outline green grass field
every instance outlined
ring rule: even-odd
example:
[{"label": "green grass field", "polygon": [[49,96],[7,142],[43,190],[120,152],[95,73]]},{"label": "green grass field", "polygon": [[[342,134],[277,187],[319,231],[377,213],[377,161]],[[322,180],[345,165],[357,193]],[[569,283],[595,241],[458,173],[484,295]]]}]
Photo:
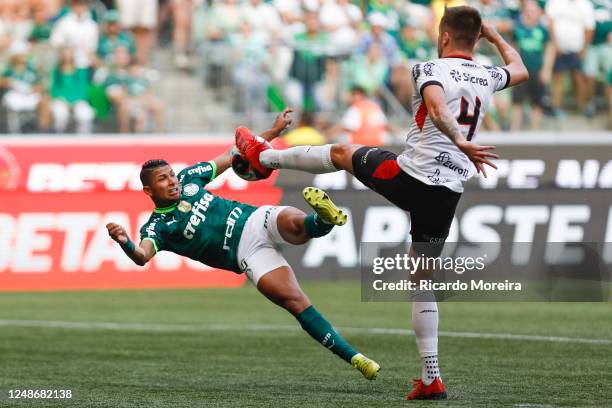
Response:
[{"label": "green grass field", "polygon": [[[440,356],[442,374],[450,394],[447,402],[405,402],[410,380],[420,372],[414,337],[408,333],[376,332],[372,328],[410,329],[410,305],[401,303],[360,303],[360,287],[355,283],[310,283],[303,285],[311,300],[360,351],[378,360],[384,369],[374,383],[364,380],[358,372],[317,344],[298,328],[297,321],[259,295],[250,285],[241,289],[31,293],[0,293],[0,406],[57,406],[110,407],[133,406],[147,407],[220,406],[287,407],[482,406],[550,407],[555,406],[612,406],[612,303],[445,303],[440,306],[441,321]],[[71,401],[8,401],[7,389],[23,389],[72,389],[74,396]],[[579,339],[605,339],[598,343]],[[479,335],[497,333],[499,337]],[[507,334],[523,335],[511,339]],[[523,336],[544,336],[536,339]]]}]

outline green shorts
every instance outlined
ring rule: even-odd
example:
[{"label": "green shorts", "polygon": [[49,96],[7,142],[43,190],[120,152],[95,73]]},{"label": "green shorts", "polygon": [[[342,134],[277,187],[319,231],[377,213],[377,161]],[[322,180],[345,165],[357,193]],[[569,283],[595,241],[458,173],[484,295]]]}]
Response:
[{"label": "green shorts", "polygon": [[608,43],[601,43],[603,44],[593,45],[589,47],[586,53],[583,66],[585,75],[600,81],[605,82],[609,85],[611,84],[610,80],[612,77],[612,58],[609,57],[612,55],[612,45]]}]

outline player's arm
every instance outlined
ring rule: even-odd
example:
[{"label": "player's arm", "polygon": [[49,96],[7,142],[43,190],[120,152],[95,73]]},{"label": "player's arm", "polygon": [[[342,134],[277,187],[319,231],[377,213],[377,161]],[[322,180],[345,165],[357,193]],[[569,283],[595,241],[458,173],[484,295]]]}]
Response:
[{"label": "player's arm", "polygon": [[139,266],[143,266],[155,255],[156,251],[153,243],[151,240],[147,239],[141,241],[138,247],[132,242],[123,227],[114,223],[108,223],[106,227],[111,238],[119,244],[127,256]]},{"label": "player's arm", "polygon": [[486,178],[485,164],[497,169],[496,165],[491,162],[490,159],[500,157],[496,154],[491,152],[496,146],[481,146],[475,143],[469,141],[464,138],[457,120],[448,107],[442,86],[432,84],[423,88],[422,92],[429,116],[434,125],[454,143],[473,163],[479,173],[483,173]]},{"label": "player's arm", "polygon": [[280,136],[285,130],[287,130],[292,123],[291,113],[293,112],[293,109],[287,106],[276,118],[271,128],[261,133],[261,137],[267,141],[271,141],[276,138]]},{"label": "player's arm", "polygon": [[507,86],[512,86],[524,82],[529,78],[529,74],[518,52],[488,23],[482,23],[481,36],[493,44],[497,49],[506,65],[504,67],[507,71],[510,77],[509,82]]},{"label": "player's arm", "polygon": [[[293,111],[291,108],[287,107],[276,117],[272,127],[261,134],[261,137],[267,141],[270,141],[281,135],[291,124],[292,122],[290,115]],[[211,160],[216,166],[216,177],[231,167],[232,151],[233,147]]]}]

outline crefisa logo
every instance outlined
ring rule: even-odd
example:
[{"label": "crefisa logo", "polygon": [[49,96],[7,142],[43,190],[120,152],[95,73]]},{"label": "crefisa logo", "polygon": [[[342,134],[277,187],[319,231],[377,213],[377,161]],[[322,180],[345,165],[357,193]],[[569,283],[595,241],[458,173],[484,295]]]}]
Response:
[{"label": "crefisa logo", "polygon": [[19,180],[20,173],[20,169],[16,159],[12,153],[7,149],[0,146],[0,191],[5,190],[16,190]]}]

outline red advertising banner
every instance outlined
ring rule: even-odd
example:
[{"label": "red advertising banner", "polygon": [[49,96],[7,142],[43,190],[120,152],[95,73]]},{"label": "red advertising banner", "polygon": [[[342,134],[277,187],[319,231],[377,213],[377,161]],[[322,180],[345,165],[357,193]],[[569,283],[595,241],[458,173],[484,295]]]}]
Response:
[{"label": "red advertising banner", "polygon": [[[125,226],[134,240],[138,241],[138,230],[152,212],[153,204],[141,191],[139,172],[142,162],[154,158],[165,158],[177,171],[195,162],[210,160],[230,147],[230,141],[206,141],[194,139],[117,139],[25,139],[20,140],[6,139],[0,141],[0,271],[0,291],[83,289],[186,287],[232,287],[244,284],[245,276],[209,268],[200,263],[161,251],[146,267],[136,266],[108,236],[105,226],[110,220]],[[281,203],[282,190],[274,185],[274,177],[255,183],[247,183],[229,170],[207,186],[217,195],[257,205]]]}]

